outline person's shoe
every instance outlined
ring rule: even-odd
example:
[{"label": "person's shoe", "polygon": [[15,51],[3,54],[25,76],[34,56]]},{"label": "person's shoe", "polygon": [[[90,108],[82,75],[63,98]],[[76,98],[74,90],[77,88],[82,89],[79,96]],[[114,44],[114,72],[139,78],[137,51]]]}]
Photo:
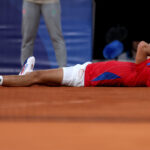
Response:
[{"label": "person's shoe", "polygon": [[27,73],[32,72],[35,64],[35,58],[36,57],[32,56],[28,58],[25,62],[20,73],[18,74],[21,75],[25,75]]}]

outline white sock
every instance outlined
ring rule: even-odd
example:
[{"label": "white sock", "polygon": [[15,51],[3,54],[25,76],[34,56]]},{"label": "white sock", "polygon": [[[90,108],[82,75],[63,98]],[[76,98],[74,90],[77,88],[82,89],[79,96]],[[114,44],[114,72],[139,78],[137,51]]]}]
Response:
[{"label": "white sock", "polygon": [[3,76],[0,76],[0,87],[3,83]]}]

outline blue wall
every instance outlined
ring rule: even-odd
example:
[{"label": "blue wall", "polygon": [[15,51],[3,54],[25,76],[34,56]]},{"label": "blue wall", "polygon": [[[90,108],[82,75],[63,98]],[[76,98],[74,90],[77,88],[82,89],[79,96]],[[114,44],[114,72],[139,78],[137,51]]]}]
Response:
[{"label": "blue wall", "polygon": [[[92,61],[92,0],[61,0],[62,22],[62,29],[66,44],[68,57],[67,58],[67,66],[74,65],[78,63],[83,63],[87,61]],[[21,36],[21,30],[22,8],[22,0],[1,0],[0,5],[0,74],[18,74],[21,67],[20,62]],[[36,58],[36,62],[35,69],[43,69],[54,68],[58,67],[56,60],[54,51],[51,42],[47,29],[44,22],[43,18],[41,16],[40,24],[37,36],[35,43],[34,51],[34,55]]]}]

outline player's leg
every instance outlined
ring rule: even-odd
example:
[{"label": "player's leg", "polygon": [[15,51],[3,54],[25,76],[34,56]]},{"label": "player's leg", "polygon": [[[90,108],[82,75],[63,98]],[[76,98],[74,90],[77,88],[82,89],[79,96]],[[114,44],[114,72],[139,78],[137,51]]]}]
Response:
[{"label": "player's leg", "polygon": [[35,58],[36,57],[32,56],[28,58],[21,71],[18,75],[0,76],[0,85],[7,86],[29,86],[35,84],[40,84],[56,86],[61,85],[63,77],[63,69],[59,68],[61,69],[44,70],[41,70],[33,72],[33,70],[35,63]]},{"label": "player's leg", "polygon": [[[52,86],[59,86],[63,85],[66,86],[70,86],[79,87],[84,86],[84,79],[86,66],[92,62],[87,62],[81,65],[79,64],[71,67],[67,67],[55,69],[47,70],[41,70],[32,72],[28,72],[24,75],[14,75],[4,76],[0,76],[0,85],[7,86],[30,86],[34,84],[40,84]],[[30,65],[29,66],[30,68]]]},{"label": "player's leg", "polygon": [[60,7],[60,3],[56,2],[56,3],[43,4],[42,7],[42,14],[44,18],[46,25],[48,29],[48,31],[50,35],[55,52],[56,57],[59,67],[65,67],[67,62],[66,53],[66,47],[63,35],[62,36],[61,21],[61,16]]},{"label": "player's leg", "polygon": [[136,64],[138,64],[148,59],[147,58],[149,55],[150,57],[150,44],[147,43],[143,41],[141,41],[138,46],[137,51],[136,57],[135,60]]},{"label": "player's leg", "polygon": [[1,84],[3,86],[15,86],[13,87],[22,86],[30,86],[35,84],[39,84],[53,86],[60,86],[62,82],[63,78],[63,69],[61,68],[58,69],[45,70],[41,70],[28,73],[25,75],[15,75],[1,76],[1,81],[2,79]]},{"label": "player's leg", "polygon": [[23,7],[22,24],[22,38],[21,55],[21,64],[23,65],[25,61],[28,57],[33,55],[33,52],[34,42],[38,28],[39,23],[40,19],[40,11],[41,5],[39,4],[24,1],[23,3]]}]

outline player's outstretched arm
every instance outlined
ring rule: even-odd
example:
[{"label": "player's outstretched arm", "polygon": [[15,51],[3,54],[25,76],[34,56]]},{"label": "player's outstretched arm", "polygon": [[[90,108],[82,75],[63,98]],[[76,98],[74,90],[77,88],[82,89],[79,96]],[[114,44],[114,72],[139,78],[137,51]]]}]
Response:
[{"label": "player's outstretched arm", "polygon": [[147,43],[143,41],[141,41],[138,46],[137,51],[136,58],[135,59],[135,63],[138,64],[148,59],[147,58],[149,55],[150,57],[150,44]]},{"label": "player's outstretched arm", "polygon": [[60,68],[58,69],[43,70],[31,72],[25,75],[16,75],[0,76],[2,77],[1,79],[3,80],[1,84],[3,86],[16,86],[14,87],[21,86],[30,86],[36,84],[40,84],[52,86],[60,86],[62,82],[63,76],[63,69]]}]

